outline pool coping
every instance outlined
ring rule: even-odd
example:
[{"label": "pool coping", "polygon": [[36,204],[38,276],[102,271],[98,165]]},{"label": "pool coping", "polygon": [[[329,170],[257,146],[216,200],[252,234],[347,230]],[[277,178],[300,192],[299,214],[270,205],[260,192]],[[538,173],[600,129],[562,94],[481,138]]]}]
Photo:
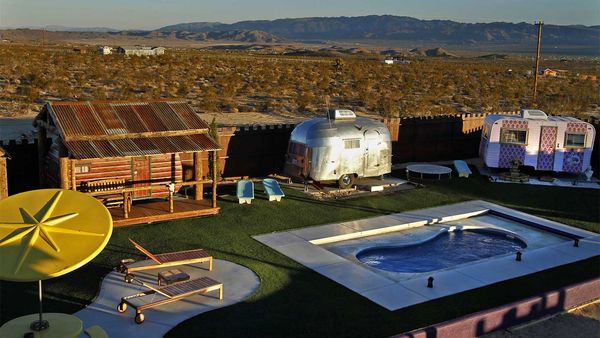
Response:
[{"label": "pool coping", "polygon": [[[518,211],[482,200],[474,200],[460,203],[369,218],[258,235],[253,238],[303,265],[336,282],[391,311],[476,288],[592,257],[600,254],[600,235]],[[526,223],[539,225],[546,230],[568,234],[578,241],[578,247],[574,247],[574,240],[531,250],[525,249],[521,261],[516,261],[513,256],[499,256],[457,268],[436,271],[403,281],[396,281],[374,272],[361,264],[350,261],[319,246],[323,244],[375,235],[482,215],[487,213],[505,215]],[[427,288],[427,279],[430,276],[434,278],[434,288]]]}]

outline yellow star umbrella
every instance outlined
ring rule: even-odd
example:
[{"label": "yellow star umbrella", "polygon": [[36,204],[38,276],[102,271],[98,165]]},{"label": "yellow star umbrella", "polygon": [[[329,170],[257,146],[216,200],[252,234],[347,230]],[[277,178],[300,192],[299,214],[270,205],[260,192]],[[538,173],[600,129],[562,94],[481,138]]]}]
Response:
[{"label": "yellow star umbrella", "polygon": [[41,280],[56,277],[77,269],[91,260],[100,253],[109,241],[112,231],[112,219],[108,210],[95,198],[75,191],[55,189],[43,189],[21,193],[0,201],[0,280],[17,281],[40,281],[40,304],[41,302]]}]

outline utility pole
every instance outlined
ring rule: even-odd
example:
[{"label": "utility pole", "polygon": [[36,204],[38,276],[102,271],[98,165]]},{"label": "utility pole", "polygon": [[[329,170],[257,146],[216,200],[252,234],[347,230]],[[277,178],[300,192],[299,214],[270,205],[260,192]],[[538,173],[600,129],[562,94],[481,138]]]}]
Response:
[{"label": "utility pole", "polygon": [[537,104],[537,89],[538,77],[539,61],[540,57],[541,39],[542,29],[543,23],[544,22],[540,21],[535,23],[538,27],[537,51],[536,54],[536,63],[534,73],[534,83],[533,100],[533,104]]}]

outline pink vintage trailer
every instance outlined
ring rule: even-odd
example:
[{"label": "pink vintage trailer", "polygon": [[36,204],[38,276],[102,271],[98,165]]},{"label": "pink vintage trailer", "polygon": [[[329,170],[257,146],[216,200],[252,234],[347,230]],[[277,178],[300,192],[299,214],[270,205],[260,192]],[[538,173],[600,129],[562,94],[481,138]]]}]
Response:
[{"label": "pink vintage trailer", "polygon": [[497,168],[510,168],[512,160],[517,160],[525,166],[530,166],[537,170],[573,173],[583,173],[589,166],[594,143],[595,129],[591,124],[572,117],[548,116],[540,110],[531,110],[523,109],[521,115],[490,115],[486,117],[483,128],[479,151],[480,156],[488,167]]}]

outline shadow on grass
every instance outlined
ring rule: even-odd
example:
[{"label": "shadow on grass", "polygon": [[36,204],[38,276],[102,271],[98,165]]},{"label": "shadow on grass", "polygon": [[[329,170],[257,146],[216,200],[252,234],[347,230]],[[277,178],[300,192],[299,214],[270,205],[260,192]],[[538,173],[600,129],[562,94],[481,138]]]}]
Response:
[{"label": "shadow on grass", "polygon": [[[89,304],[93,295],[98,291],[101,280],[111,269],[102,264],[89,263],[83,267],[60,277],[43,281],[43,312],[50,312],[74,313]],[[39,312],[38,289],[37,282],[14,282],[0,281],[0,325],[14,318],[25,315]]]},{"label": "shadow on grass", "polygon": [[[395,311],[388,311],[363,297],[312,271],[306,270],[292,275],[291,282],[276,292],[260,298],[254,297],[242,303],[208,312],[185,321],[170,331],[165,337],[224,337],[245,336],[268,337],[304,337],[308,336],[331,337],[381,337],[397,334],[462,316],[475,312],[508,303],[598,276],[597,271],[600,258],[596,257],[587,260],[555,268],[530,275],[457,294]],[[508,324],[525,320],[545,311],[555,311],[560,305],[556,307],[539,304],[523,317],[510,312],[503,320]]]}]

